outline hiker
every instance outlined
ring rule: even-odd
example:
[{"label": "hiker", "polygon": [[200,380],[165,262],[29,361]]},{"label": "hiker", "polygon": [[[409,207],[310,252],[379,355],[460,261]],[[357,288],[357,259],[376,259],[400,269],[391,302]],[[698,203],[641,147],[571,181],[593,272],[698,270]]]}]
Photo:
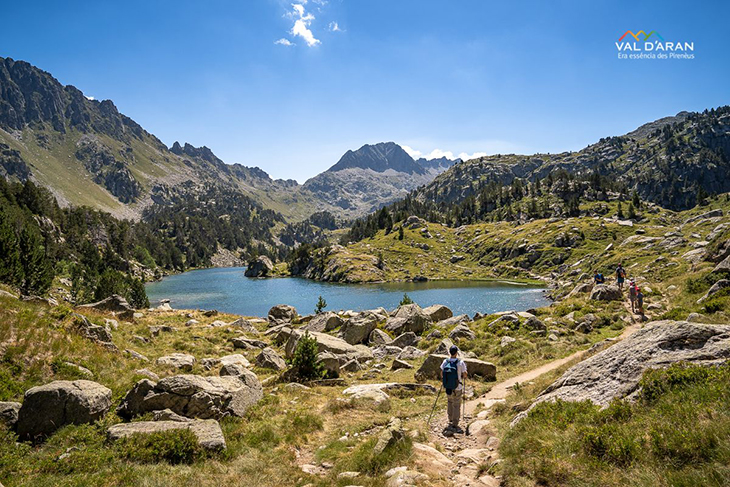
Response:
[{"label": "hiker", "polygon": [[444,360],[441,365],[443,385],[447,395],[447,408],[449,423],[447,428],[459,433],[463,433],[463,431],[459,426],[461,401],[464,393],[464,381],[467,377],[467,367],[465,362],[457,357],[458,347],[454,345],[449,348],[450,358]]},{"label": "hiker", "polygon": [[637,293],[638,289],[634,280],[632,279],[631,278],[629,285],[629,298],[631,305],[632,313],[636,313],[636,307]]},{"label": "hiker", "polygon": [[594,276],[594,283],[597,284],[603,284],[605,281],[605,279],[602,273],[601,273],[597,271],[596,272]]},{"label": "hiker", "polygon": [[616,276],[617,284],[620,290],[622,290],[623,285],[626,275],[626,273],[621,263],[619,263],[617,268],[616,271]]},{"label": "hiker", "polygon": [[637,311],[642,317],[644,314],[643,304],[644,296],[640,288],[636,287],[636,291]]}]

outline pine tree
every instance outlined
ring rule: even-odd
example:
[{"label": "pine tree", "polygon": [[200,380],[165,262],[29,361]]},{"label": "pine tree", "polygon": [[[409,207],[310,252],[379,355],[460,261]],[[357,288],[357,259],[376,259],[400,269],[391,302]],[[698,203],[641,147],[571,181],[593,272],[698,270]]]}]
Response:
[{"label": "pine tree", "polygon": [[634,219],[635,219],[637,215],[634,207],[633,202],[630,202],[628,206],[628,218],[633,220]]},{"label": "pine tree", "polygon": [[21,283],[23,270],[21,265],[18,240],[10,216],[4,211],[0,211],[0,282],[2,282],[17,286]]},{"label": "pine tree", "polygon": [[315,314],[319,314],[323,312],[327,305],[326,300],[320,295],[317,303],[315,309]]},{"label": "pine tree", "polygon": [[619,219],[623,219],[624,217],[622,206],[621,202],[619,200],[618,205],[617,212],[617,216]]},{"label": "pine tree", "polygon": [[46,255],[42,239],[37,230],[27,225],[21,231],[19,250],[21,255],[23,256],[21,262],[23,275],[21,289],[25,294],[31,294],[42,295],[50,288],[54,275],[52,266],[50,261]]},{"label": "pine tree", "polygon": [[401,240],[401,242],[404,238],[404,232],[402,224],[401,226],[399,226],[398,236],[398,240]]},{"label": "pine tree", "polygon": [[321,362],[317,359],[318,349],[317,340],[310,336],[307,331],[298,341],[291,363],[290,361],[295,377],[299,380],[303,381],[320,379],[325,375],[325,369]]}]

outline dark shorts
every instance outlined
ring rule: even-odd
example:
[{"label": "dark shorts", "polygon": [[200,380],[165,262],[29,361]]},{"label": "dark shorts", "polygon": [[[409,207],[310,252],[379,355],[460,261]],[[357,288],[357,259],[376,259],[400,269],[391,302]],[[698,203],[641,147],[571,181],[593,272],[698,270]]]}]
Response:
[{"label": "dark shorts", "polygon": [[624,282],[624,278],[620,277],[616,279],[619,284],[623,284]]}]

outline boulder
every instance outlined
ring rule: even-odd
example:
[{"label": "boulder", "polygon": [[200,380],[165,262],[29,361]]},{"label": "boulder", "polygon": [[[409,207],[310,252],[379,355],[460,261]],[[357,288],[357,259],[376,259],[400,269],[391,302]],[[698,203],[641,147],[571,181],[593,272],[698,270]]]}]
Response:
[{"label": "boulder", "polygon": [[393,362],[391,366],[391,370],[396,371],[394,370],[405,369],[411,369],[414,367],[410,363],[406,362],[403,360],[396,358]]},{"label": "boulder", "polygon": [[383,431],[378,436],[378,440],[372,452],[372,456],[377,456],[381,454],[389,447],[393,446],[398,442],[404,440],[405,436],[402,428],[402,424],[400,418],[392,417]]},{"label": "boulder", "polygon": [[411,383],[396,383],[390,382],[388,383],[360,384],[351,386],[342,391],[344,395],[349,395],[368,390],[378,390],[391,393],[410,392],[420,394],[437,394],[437,389],[429,384]]},{"label": "boulder", "polygon": [[62,426],[72,424],[77,425],[91,423],[102,417],[110,409],[112,394],[111,390],[95,382],[86,380],[76,380],[74,381],[56,381],[40,386],[34,387],[25,392],[23,403],[18,412],[18,419],[16,425],[18,435],[22,439],[33,439],[48,436]]},{"label": "boulder", "polygon": [[[357,353],[358,349],[354,346],[339,338],[324,333],[312,332],[308,332],[309,336],[314,338],[318,344],[318,352],[329,351],[336,355],[351,353]],[[298,330],[292,330],[286,343],[285,352],[287,358],[291,358],[293,355],[299,340],[305,333]]]},{"label": "boulder", "polygon": [[453,326],[458,324],[471,322],[472,320],[467,314],[461,314],[463,315],[454,316],[437,322],[436,326],[440,328],[449,328]]},{"label": "boulder", "polygon": [[500,342],[500,347],[503,348],[507,347],[513,343],[517,341],[515,338],[508,336],[503,336]]},{"label": "boulder", "polygon": [[362,312],[355,316],[350,318],[342,324],[339,335],[343,340],[352,345],[360,344],[367,341],[371,333],[376,327],[378,323],[378,319],[377,315],[367,312]]},{"label": "boulder", "polygon": [[430,319],[417,304],[401,305],[396,311],[395,316],[386,320],[385,329],[397,335],[403,333],[410,331],[418,335],[422,334],[425,329],[433,322]]},{"label": "boulder", "polygon": [[399,355],[402,351],[402,348],[389,345],[382,345],[372,349],[373,357],[379,360],[385,359],[386,357]]},{"label": "boulder", "polygon": [[182,353],[174,353],[167,356],[160,357],[155,361],[159,365],[170,367],[186,371],[191,371],[196,361],[195,357],[191,355]]},{"label": "boulder", "polygon": [[378,389],[366,389],[357,391],[349,395],[348,403],[355,407],[365,407],[374,409],[383,412],[389,411],[391,406],[389,395],[383,391]]},{"label": "boulder", "polygon": [[326,312],[315,315],[302,329],[305,330],[319,332],[328,332],[333,330],[342,326],[345,321],[340,316],[333,312]]},{"label": "boulder", "polygon": [[427,353],[412,346],[408,346],[403,348],[401,352],[398,354],[397,358],[401,360],[414,360],[423,356]]},{"label": "boulder", "polygon": [[594,286],[593,290],[591,291],[590,298],[591,300],[610,301],[617,300],[619,301],[623,299],[623,295],[621,290],[619,289],[617,285],[609,284],[599,284]]},{"label": "boulder", "polygon": [[530,316],[525,322],[525,327],[530,330],[535,331],[546,331],[547,327],[541,320],[534,316]]},{"label": "boulder", "polygon": [[225,366],[230,365],[239,365],[243,367],[249,367],[250,364],[246,357],[240,354],[233,354],[218,358],[205,358],[201,360],[201,364],[206,370],[210,370],[219,365]]},{"label": "boulder", "polygon": [[[238,319],[230,323],[229,326],[234,327],[240,328],[244,331],[248,333],[253,333],[255,334],[259,332],[254,325],[252,321],[244,318],[238,318]],[[192,321],[196,321],[196,325],[198,320],[190,320]]]},{"label": "boulder", "polygon": [[247,370],[244,374],[236,376],[206,377],[194,375],[180,375],[165,378],[156,383],[146,379],[141,380],[126,394],[117,410],[120,417],[127,418],[158,410],[169,409],[178,414],[189,418],[218,419],[230,415],[242,417],[248,409],[263,397],[263,389],[255,374]]},{"label": "boulder", "polygon": [[403,348],[408,346],[415,347],[420,340],[416,334],[412,332],[406,332],[401,334],[391,341],[389,345],[398,347]]},{"label": "boulder", "polygon": [[326,372],[326,378],[338,378],[340,375],[340,362],[337,356],[330,352],[326,351],[318,353],[317,359],[323,366]]},{"label": "boulder", "polygon": [[385,345],[389,344],[393,341],[388,334],[383,331],[379,329],[374,329],[371,333],[368,341],[372,346]]},{"label": "boulder", "polygon": [[219,451],[225,449],[226,445],[224,437],[218,421],[211,419],[205,420],[173,421],[170,420],[154,421],[142,421],[117,424],[110,427],[107,432],[108,439],[113,442],[132,435],[145,435],[168,431],[183,430],[189,430],[196,436],[199,445],[206,450],[215,451]]},{"label": "boulder", "polygon": [[286,363],[284,359],[275,351],[272,348],[268,347],[262,350],[256,358],[256,362],[257,366],[278,371],[286,370]]},{"label": "boulder", "polygon": [[700,304],[706,300],[719,292],[723,289],[730,287],[730,280],[726,279],[720,279],[712,285],[705,295],[698,300],[697,303]]},{"label": "boulder", "polygon": [[713,272],[715,272],[730,271],[730,255],[729,255],[716,266],[713,270]]},{"label": "boulder", "polygon": [[464,323],[458,325],[450,332],[449,337],[450,339],[455,340],[465,339],[468,340],[474,340],[476,337],[475,333]]},{"label": "boulder", "polygon": [[[430,354],[426,359],[422,365],[415,374],[416,380],[421,381],[429,379],[441,380],[441,371],[440,367],[442,362],[449,357],[448,355]],[[484,380],[492,381],[496,379],[496,365],[473,358],[462,358],[462,359],[466,364],[469,377],[480,377]]]},{"label": "boulder", "polygon": [[575,286],[573,290],[565,298],[570,298],[580,295],[578,294],[583,294],[590,293],[593,288],[593,283],[582,283]]},{"label": "boulder", "polygon": [[364,369],[356,359],[351,359],[343,364],[340,368],[341,370],[349,372],[358,372]]},{"label": "boulder", "polygon": [[435,323],[453,317],[453,312],[449,308],[443,305],[433,305],[423,309],[423,313],[430,318],[431,321]]},{"label": "boulder", "polygon": [[445,338],[440,342],[438,346],[434,352],[435,354],[448,355],[450,354],[450,348],[454,345],[453,341],[449,338]]},{"label": "boulder", "polygon": [[269,326],[273,326],[281,324],[290,323],[298,316],[296,309],[292,306],[281,304],[272,307],[268,312],[268,316]]},{"label": "boulder", "polygon": [[589,400],[598,405],[607,406],[613,398],[621,398],[637,391],[642,374],[649,368],[662,368],[678,362],[683,362],[702,365],[715,365],[725,362],[730,356],[730,325],[711,325],[678,321],[663,320],[650,323],[627,338],[568,369],[561,377],[538,396],[534,404],[552,400],[577,401]]},{"label": "boulder", "polygon": [[248,263],[248,265],[244,274],[247,277],[266,277],[272,274],[274,270],[274,266],[270,259],[266,255],[261,255],[256,259]]},{"label": "boulder", "polygon": [[129,304],[126,299],[119,295],[115,294],[100,301],[93,303],[77,306],[77,308],[84,309],[92,309],[98,311],[110,312],[126,321],[132,321],[135,310]]},{"label": "boulder", "polygon": [[244,336],[240,336],[231,338],[234,349],[242,349],[247,350],[262,349],[267,347],[269,345],[265,342],[260,340],[252,339],[248,338]]},{"label": "boulder", "polygon": [[0,422],[4,423],[8,428],[13,429],[17,423],[18,417],[18,413],[21,407],[21,404],[16,402],[0,402]]},{"label": "boulder", "polygon": [[220,366],[219,372],[219,376],[230,376],[237,377],[245,375],[247,371],[246,367],[239,363],[228,363]]},{"label": "boulder", "polygon": [[112,341],[112,333],[105,327],[91,323],[85,316],[77,313],[71,313],[77,331],[86,338],[110,350],[117,351],[117,348]]},{"label": "boulder", "polygon": [[142,354],[131,349],[125,349],[125,351],[124,352],[132,358],[145,362],[148,362],[149,360],[147,357]]}]

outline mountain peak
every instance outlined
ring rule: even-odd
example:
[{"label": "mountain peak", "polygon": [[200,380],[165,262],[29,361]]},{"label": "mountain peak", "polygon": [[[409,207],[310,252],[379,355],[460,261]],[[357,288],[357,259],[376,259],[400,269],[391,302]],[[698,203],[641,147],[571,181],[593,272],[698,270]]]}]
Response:
[{"label": "mountain peak", "polygon": [[329,168],[327,172],[334,172],[352,168],[370,169],[376,172],[384,172],[391,169],[397,172],[412,174],[424,174],[425,170],[421,165],[417,164],[409,154],[404,149],[394,142],[384,142],[375,144],[366,144],[355,151],[348,150],[335,165]]}]

